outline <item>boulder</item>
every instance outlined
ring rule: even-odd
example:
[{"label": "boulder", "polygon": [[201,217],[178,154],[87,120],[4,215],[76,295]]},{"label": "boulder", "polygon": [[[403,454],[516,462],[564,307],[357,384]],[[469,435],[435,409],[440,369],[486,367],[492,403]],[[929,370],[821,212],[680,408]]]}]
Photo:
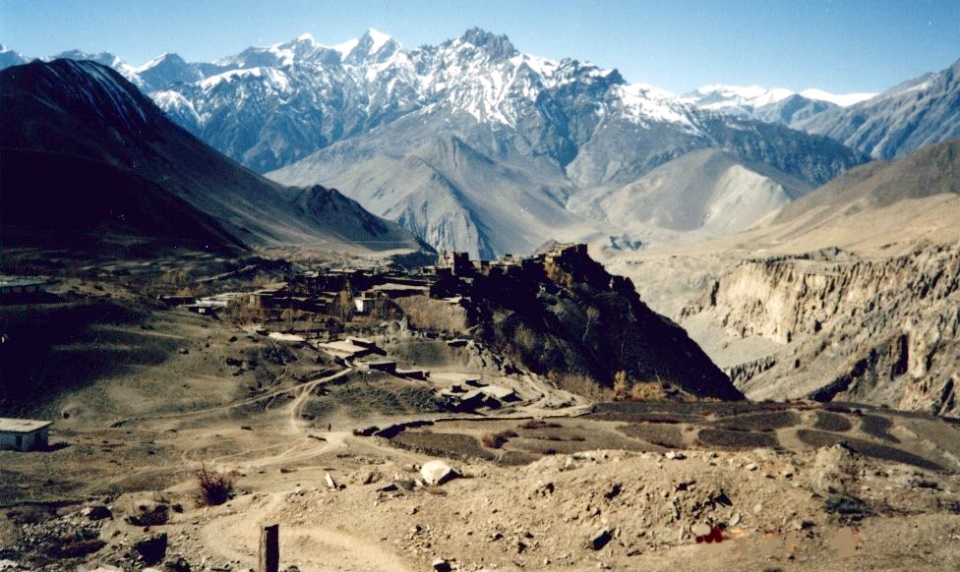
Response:
[{"label": "boulder", "polygon": [[84,508],[83,513],[90,521],[96,521],[111,518],[113,515],[111,510],[107,506],[101,505],[94,505]]},{"label": "boulder", "polygon": [[160,562],[165,558],[168,540],[166,532],[147,536],[135,542],[133,546],[134,550],[141,556],[145,563],[149,565],[155,564]]},{"label": "boulder", "polygon": [[338,485],[329,472],[325,472],[325,480],[327,487],[334,490],[338,489]]},{"label": "boulder", "polygon": [[421,476],[428,485],[441,485],[453,479],[462,476],[459,472],[443,460],[434,460],[424,464],[420,471]]},{"label": "boulder", "polygon": [[612,538],[612,531],[609,529],[599,529],[596,533],[592,534],[588,540],[588,547],[594,550],[600,550],[609,543]]}]

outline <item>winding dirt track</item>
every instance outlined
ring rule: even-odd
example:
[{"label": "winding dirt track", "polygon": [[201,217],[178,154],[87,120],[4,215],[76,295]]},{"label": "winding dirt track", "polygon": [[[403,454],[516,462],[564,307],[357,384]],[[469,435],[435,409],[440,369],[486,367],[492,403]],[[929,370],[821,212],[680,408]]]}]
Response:
[{"label": "winding dirt track", "polygon": [[[356,531],[350,531],[324,526],[321,517],[316,517],[317,524],[282,524],[280,538],[280,552],[284,561],[297,562],[299,569],[321,572],[407,572],[412,570],[405,561],[395,554],[385,550],[380,543],[362,536]],[[207,523],[201,530],[200,536],[201,542],[220,558],[241,562],[243,566],[256,567],[260,524],[276,521],[289,493],[277,492],[258,498],[238,513],[223,516]]]},{"label": "winding dirt track", "polygon": [[[387,551],[376,541],[366,538],[358,531],[350,531],[324,526],[318,517],[316,525],[306,521],[284,522],[281,537],[281,553],[286,561],[297,562],[302,569],[324,572],[342,571],[371,572],[406,572],[411,570],[400,557]],[[353,373],[350,367],[330,375],[304,383],[293,389],[294,398],[287,406],[285,430],[291,444],[277,452],[277,445],[215,457],[212,461],[222,468],[241,468],[250,473],[270,466],[305,462],[334,450],[346,448],[350,432],[323,432],[323,441],[309,437],[302,413],[310,395],[319,387]],[[285,520],[282,515],[289,491],[258,494],[247,506],[210,520],[201,526],[200,537],[203,546],[220,558],[240,562],[245,566],[256,567],[260,526],[265,523]]]}]

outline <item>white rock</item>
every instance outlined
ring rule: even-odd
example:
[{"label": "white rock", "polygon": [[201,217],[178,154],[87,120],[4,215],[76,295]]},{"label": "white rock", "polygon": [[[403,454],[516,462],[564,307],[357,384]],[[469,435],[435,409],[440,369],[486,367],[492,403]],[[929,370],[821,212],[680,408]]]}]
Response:
[{"label": "white rock", "polygon": [[705,523],[698,523],[693,525],[691,531],[693,535],[698,537],[702,536],[706,536],[710,535],[712,531],[712,527]]},{"label": "white rock", "polygon": [[433,460],[424,464],[420,471],[421,476],[428,485],[439,485],[462,475],[457,470],[444,461],[440,460]]}]

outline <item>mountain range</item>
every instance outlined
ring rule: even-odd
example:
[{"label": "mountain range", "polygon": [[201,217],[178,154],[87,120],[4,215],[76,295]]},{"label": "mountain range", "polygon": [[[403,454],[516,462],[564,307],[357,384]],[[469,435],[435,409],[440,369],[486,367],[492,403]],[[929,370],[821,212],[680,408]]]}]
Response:
[{"label": "mountain range", "polygon": [[[64,54],[109,65],[143,91],[176,123],[238,162],[283,184],[334,186],[378,215],[395,221],[435,247],[491,258],[509,252],[528,253],[548,238],[584,241],[620,249],[711,238],[742,230],[760,218],[871,157],[899,156],[918,146],[951,136],[959,127],[954,67],[880,94],[833,95],[817,90],[791,91],[711,86],[678,97],[644,84],[628,84],[619,73],[572,59],[556,61],[520,53],[506,37],[475,29],[442,44],[406,50],[392,38],[374,30],[343,44],[325,47],[308,35],[266,48],[251,48],[212,63],[189,63],[171,53],[135,68],[108,54]],[[24,59],[7,49],[0,51],[0,66]]]},{"label": "mountain range", "polygon": [[[356,40],[330,48],[306,36],[269,48],[254,48],[210,64],[190,64],[171,54],[135,69],[106,54],[88,56],[117,70],[152,97],[171,119],[230,157],[285,184],[335,186],[379,215],[396,221],[436,247],[463,251],[486,258],[512,252],[530,252],[548,238],[639,245],[675,237],[675,229],[660,226],[655,218],[638,217],[630,227],[610,218],[593,198],[627,187],[655,168],[696,150],[719,149],[733,162],[771,182],[755,188],[771,190],[758,204],[775,205],[801,188],[813,188],[866,159],[824,137],[812,137],[781,126],[753,122],[698,109],[652,87],[626,83],[619,73],[570,59],[558,62],[519,53],[506,37],[474,29],[444,44],[405,51],[395,40],[371,30]],[[704,207],[722,218],[737,204],[717,195],[718,203]],[[715,233],[715,227],[695,225],[686,232]]]}]

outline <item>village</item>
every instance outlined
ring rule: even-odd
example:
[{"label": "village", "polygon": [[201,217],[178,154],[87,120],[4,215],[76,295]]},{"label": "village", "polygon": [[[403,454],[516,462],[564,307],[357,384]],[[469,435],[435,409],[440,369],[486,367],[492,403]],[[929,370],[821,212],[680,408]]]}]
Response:
[{"label": "village", "polygon": [[200,297],[177,295],[162,296],[161,300],[170,306],[201,314],[214,314],[229,308],[241,307],[274,311],[295,310],[317,313],[328,313],[338,304],[352,307],[350,311],[360,315],[384,313],[392,300],[413,296],[427,296],[457,304],[468,291],[474,277],[507,276],[543,272],[544,265],[562,257],[586,256],[586,244],[559,244],[545,253],[528,257],[516,258],[509,254],[498,260],[470,260],[468,253],[442,251],[439,256],[437,264],[408,270],[395,266],[384,269],[328,268],[297,273],[289,282],[279,282],[251,292],[224,292]]},{"label": "village", "polygon": [[[545,395],[523,390],[516,380],[518,372],[507,365],[496,383],[483,379],[474,372],[433,371],[416,363],[404,363],[388,354],[388,350],[379,345],[390,337],[383,335],[384,320],[404,315],[397,304],[406,298],[424,297],[459,312],[470,303],[470,286],[477,277],[519,277],[526,273],[541,274],[545,265],[561,257],[586,255],[586,245],[558,245],[545,253],[520,259],[509,255],[494,261],[471,260],[466,252],[442,252],[436,265],[407,270],[398,267],[365,269],[336,267],[302,271],[281,282],[272,283],[250,291],[224,291],[199,296],[181,295],[161,295],[158,300],[172,309],[235,322],[252,335],[262,336],[274,343],[309,348],[333,360],[342,371],[375,372],[430,387],[443,411],[465,413],[499,410],[509,406],[530,404]],[[1,418],[0,423],[0,448],[22,450],[41,449],[48,446],[47,437],[52,420]],[[0,283],[0,296],[22,302],[37,301],[44,295],[47,281],[5,276]],[[477,342],[462,336],[462,332],[426,330],[413,333],[423,340],[443,344],[454,349],[476,349]],[[316,320],[324,316],[338,316],[335,328],[318,327]],[[570,400],[561,400],[550,407],[568,405]],[[293,313],[301,320],[283,319]]]}]

